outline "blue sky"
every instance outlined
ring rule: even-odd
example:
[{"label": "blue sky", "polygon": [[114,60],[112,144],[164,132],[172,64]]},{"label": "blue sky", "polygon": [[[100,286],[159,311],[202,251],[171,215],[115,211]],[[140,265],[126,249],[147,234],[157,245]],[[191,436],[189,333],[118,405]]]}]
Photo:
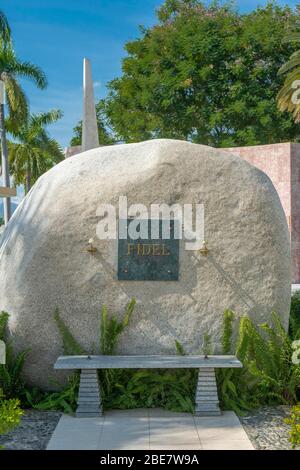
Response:
[{"label": "blue sky", "polygon": [[[6,13],[11,26],[16,50],[19,57],[39,65],[47,74],[49,85],[45,91],[40,91],[25,81],[24,86],[33,112],[45,111],[55,108],[61,109],[64,113],[63,119],[49,129],[51,135],[55,137],[63,147],[67,146],[72,136],[72,129],[81,117],[82,103],[82,59],[87,56],[92,62],[96,98],[104,97],[106,93],[106,83],[121,74],[121,61],[125,54],[123,47],[124,43],[139,36],[139,25],[152,26],[155,22],[155,9],[162,4],[162,0],[2,0],[0,8]],[[242,11],[248,11],[259,5],[265,5],[265,1],[241,0],[237,2]],[[299,1],[287,1],[278,2],[295,6]]]}]

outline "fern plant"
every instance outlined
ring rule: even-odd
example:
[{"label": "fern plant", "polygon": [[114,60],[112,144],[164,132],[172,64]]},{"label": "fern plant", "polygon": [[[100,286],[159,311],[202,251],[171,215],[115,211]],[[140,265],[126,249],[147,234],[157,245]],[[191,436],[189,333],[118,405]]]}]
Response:
[{"label": "fern plant", "polygon": [[294,294],[293,295],[291,301],[290,317],[289,330],[289,335],[291,339],[296,340],[300,339],[300,291],[299,291]]},{"label": "fern plant", "polygon": [[[248,317],[241,317],[238,321],[238,331],[234,342],[234,335],[236,318],[234,312],[225,310],[223,320],[221,344],[223,354],[235,353],[244,365],[243,369],[217,369],[217,381],[221,406],[225,409],[231,409],[240,414],[244,411],[263,405],[280,404],[284,403],[293,404],[298,400],[300,381],[300,367],[291,363],[292,349],[292,340],[284,330],[277,315],[272,314],[272,326],[266,323],[256,327]],[[104,408],[123,408],[159,406],[176,411],[189,411],[193,409],[197,370],[133,370],[109,369],[99,371]],[[106,306],[102,307],[100,323],[100,339],[99,348],[101,354],[115,354],[119,337],[128,326],[135,304],[133,299],[127,306],[123,319],[119,320],[115,315],[109,316]],[[83,350],[56,312],[56,317],[61,334],[65,337],[63,341],[65,352],[76,354]],[[76,389],[79,379],[74,377],[76,387],[69,386],[62,392],[63,398],[74,409],[76,401]],[[47,406],[59,406],[60,394],[47,397]],[[204,337],[204,348],[207,353],[211,352],[211,336]],[[175,344],[177,354],[186,354],[182,346],[177,340]]]},{"label": "fern plant", "polygon": [[3,341],[5,338],[5,334],[8,323],[9,318],[9,314],[7,312],[3,311],[0,314],[0,339]]},{"label": "fern plant", "polygon": [[[233,410],[237,413],[241,413],[241,410],[246,409],[251,409],[251,406],[247,400],[246,395],[248,395],[247,387],[249,383],[245,368],[241,369],[217,369],[216,374],[220,403],[222,408]],[[230,310],[226,310],[224,313],[223,318],[221,342],[222,348],[222,354],[226,355],[234,352],[233,337],[235,314]]]},{"label": "fern plant", "polygon": [[62,390],[58,392],[40,393],[39,389],[26,390],[26,396],[28,404],[33,408],[39,410],[57,410],[61,411],[65,413],[71,413],[75,410],[77,406],[77,402],[79,386],[79,373],[75,372],[69,377],[67,386]]},{"label": "fern plant", "polygon": [[[115,408],[122,409],[159,406],[176,411],[192,411],[194,403],[194,392],[197,376],[195,370],[146,370],[108,369],[99,371],[103,405],[106,409]],[[102,306],[99,330],[100,334],[99,345],[99,352],[104,355],[110,355],[115,354],[119,338],[129,324],[136,302],[133,298],[127,305],[123,318],[119,319],[116,315],[109,315],[106,306]],[[40,409],[61,409],[66,412],[75,409],[79,382],[79,374],[71,376],[67,387],[61,392],[47,394],[42,401],[34,404],[34,397],[28,393],[28,401],[31,401],[33,407]],[[54,317],[63,339],[64,354],[82,354],[83,349],[74,337],[60,316],[57,308]],[[183,355],[185,352],[180,342],[175,342],[177,354]]]},{"label": "fern plant", "polygon": [[213,354],[213,348],[211,335],[206,331],[203,336],[203,340],[202,351],[203,355],[206,357]]},{"label": "fern plant", "polygon": [[[283,404],[296,404],[299,399],[300,375],[300,366],[292,363],[292,340],[297,339],[298,329],[290,329],[290,337],[286,332],[277,315],[273,312],[271,324],[264,323],[256,327],[248,316],[236,319],[235,313],[227,309],[224,313],[221,342],[223,354],[236,354],[243,364],[243,369],[217,369],[217,381],[221,406],[225,409],[231,409],[239,413],[262,405]],[[99,372],[103,400],[105,408],[162,407],[176,411],[192,411],[197,375],[197,370],[134,370],[108,369]],[[10,343],[7,348],[7,364],[0,367],[0,384],[7,397],[19,397],[30,406],[40,409],[59,409],[67,413],[75,409],[79,384],[79,374],[75,373],[70,377],[68,385],[60,392],[44,393],[36,389],[28,389],[20,377],[27,351],[14,355]],[[119,339],[128,326],[135,307],[134,298],[126,307],[124,315],[120,320],[116,315],[109,315],[106,307],[102,306],[99,329],[100,334],[98,350],[102,354],[111,355],[116,353]],[[64,354],[71,355],[88,354],[74,337],[56,309],[54,317],[62,338]],[[3,312],[0,316],[0,339],[3,338],[9,316]],[[176,354],[182,355],[186,354],[181,344],[175,341]],[[203,347],[209,353],[211,338],[207,334]]]},{"label": "fern plant", "polygon": [[[22,377],[22,371],[26,357],[29,352],[29,349],[20,352],[16,354],[14,353],[12,344],[9,341],[6,345],[6,362],[7,363],[0,365],[0,387],[7,399],[18,397],[22,400],[25,394],[25,383]],[[5,312],[0,312],[0,339],[5,340],[5,333],[9,319],[9,315]]]},{"label": "fern plant", "polygon": [[[278,316],[273,312],[272,317],[272,325],[265,323],[256,327],[248,317],[242,317],[239,322],[239,332],[234,352],[244,365],[243,369],[219,370],[217,375],[220,394],[223,407],[233,409],[240,414],[243,410],[256,407],[260,405],[287,404],[295,404],[299,396],[300,378],[300,366],[292,363],[292,340],[288,335],[282,325]],[[222,337],[223,353],[228,353],[232,338],[234,315],[225,312]]]},{"label": "fern plant", "polygon": [[233,328],[233,324],[235,317],[235,313],[230,310],[225,310],[224,314],[223,315],[222,336],[221,340],[222,348],[222,352],[224,355],[229,354],[232,352],[232,344]]},{"label": "fern plant", "polygon": [[[107,307],[103,304],[101,312],[99,330],[100,334],[99,347],[99,353],[106,355],[112,355],[115,351],[118,339],[121,334],[128,325],[136,303],[134,298],[128,304],[123,318],[119,321],[116,315],[108,316]],[[54,393],[49,393],[44,396],[42,400],[35,400],[35,395],[39,395],[37,391],[27,391],[27,399],[31,406],[38,409],[58,409],[67,412],[74,411],[76,408],[77,397],[79,385],[79,373],[77,372],[70,376],[68,384],[62,391]],[[75,338],[61,317],[58,307],[54,313],[54,318],[61,336],[63,344],[63,352],[67,355],[74,355],[91,354],[91,351],[86,351]],[[107,396],[111,396],[112,389],[115,385],[120,371],[116,370],[106,370],[100,372],[103,397],[105,402]]]},{"label": "fern plant", "polygon": [[[123,319],[119,320],[116,315],[108,316],[107,308],[105,304],[102,307],[100,323],[100,353],[104,355],[113,355],[116,350],[118,340],[120,336],[129,324],[129,322],[136,304],[136,300],[132,299],[126,307]],[[109,408],[111,405],[118,389],[120,383],[126,382],[128,383],[131,371],[118,369],[103,369],[99,371],[99,375],[101,387],[104,406]]]},{"label": "fern plant", "polygon": [[127,305],[123,319],[120,321],[115,314],[110,317],[109,318],[106,305],[102,306],[100,326],[100,350],[101,354],[106,355],[114,355],[119,337],[128,325],[134,309],[136,304],[136,300],[132,299]]},{"label": "fern plant", "polygon": [[60,316],[59,310],[57,307],[54,312],[54,319],[58,328],[59,331],[63,342],[63,350],[65,355],[84,355],[85,353],[84,349],[81,346],[71,333],[70,331]]}]

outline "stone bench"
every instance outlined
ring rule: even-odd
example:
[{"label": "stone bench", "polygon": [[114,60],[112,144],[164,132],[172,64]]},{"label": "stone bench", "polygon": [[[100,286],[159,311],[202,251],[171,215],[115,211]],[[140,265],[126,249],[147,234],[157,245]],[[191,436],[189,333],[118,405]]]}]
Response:
[{"label": "stone bench", "polygon": [[219,404],[215,373],[215,368],[242,368],[242,363],[234,356],[151,356],[103,356],[60,356],[57,360],[54,366],[55,369],[77,369],[81,370],[80,383],[78,401],[78,407],[76,413],[76,417],[96,417],[102,415],[102,410],[101,395],[97,370],[100,369],[151,369],[194,368],[199,369],[195,401],[196,402],[195,413],[198,416],[216,416],[221,414]]}]

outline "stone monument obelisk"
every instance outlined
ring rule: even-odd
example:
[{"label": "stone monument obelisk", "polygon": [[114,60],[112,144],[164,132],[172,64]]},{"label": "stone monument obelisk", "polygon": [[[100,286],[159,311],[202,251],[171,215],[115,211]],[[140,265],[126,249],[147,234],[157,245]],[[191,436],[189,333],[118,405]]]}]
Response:
[{"label": "stone monument obelisk", "polygon": [[83,65],[83,111],[82,134],[82,152],[91,149],[99,147],[99,141],[97,123],[95,106],[94,93],[91,65],[90,61],[86,58],[84,58]]}]

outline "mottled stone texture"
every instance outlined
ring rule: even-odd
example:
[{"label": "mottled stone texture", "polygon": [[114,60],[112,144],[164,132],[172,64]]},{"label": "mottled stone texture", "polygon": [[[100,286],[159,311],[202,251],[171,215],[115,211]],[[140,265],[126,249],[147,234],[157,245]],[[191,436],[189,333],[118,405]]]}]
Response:
[{"label": "mottled stone texture", "polygon": [[[86,349],[95,351],[99,342],[99,321],[101,305],[106,303],[110,312],[114,312],[121,317],[127,302],[134,296],[138,301],[131,323],[122,336],[118,352],[122,354],[175,354],[175,339],[179,340],[188,353],[200,353],[204,332],[209,332],[218,349],[223,311],[228,308],[235,310],[239,316],[247,313],[258,323],[270,320],[271,312],[277,310],[287,328],[290,302],[290,251],[289,234],[285,216],[277,193],[269,178],[258,169],[228,152],[181,141],[155,140],[137,144],[111,146],[91,150],[66,159],[41,177],[19,206],[5,230],[0,242],[0,310],[4,309],[11,314],[9,327],[16,350],[31,348],[25,367],[25,376],[30,382],[50,389],[49,379],[59,373],[53,371],[53,364],[62,351],[62,342],[53,318],[54,307],[59,307],[63,318],[75,336]],[[205,237],[211,251],[207,257],[184,249],[184,244],[180,243],[180,266],[179,281],[157,282],[117,281],[117,240],[101,241],[96,239],[97,207],[102,202],[117,204],[120,195],[128,195],[128,204],[141,203],[148,206],[152,203],[205,203]],[[94,254],[87,253],[87,241],[95,236],[98,251]]]},{"label": "mottled stone texture", "polygon": [[230,152],[238,155],[242,158],[266,173],[270,178],[274,185],[278,193],[285,212],[289,228],[292,252],[292,280],[293,284],[300,284],[300,144],[284,143],[282,144],[277,144],[226,149]]}]

